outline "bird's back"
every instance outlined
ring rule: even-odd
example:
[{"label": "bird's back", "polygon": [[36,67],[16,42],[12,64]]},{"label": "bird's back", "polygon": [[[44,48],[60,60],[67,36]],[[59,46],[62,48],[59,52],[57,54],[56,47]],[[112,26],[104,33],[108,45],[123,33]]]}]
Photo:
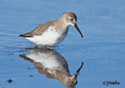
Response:
[{"label": "bird's back", "polygon": [[25,34],[22,34],[18,36],[25,37],[32,37],[36,35],[37,36],[42,35],[42,34],[45,30],[46,32],[49,26],[55,26],[53,25],[57,22],[55,21],[51,21],[46,23],[41,24],[38,26],[32,31]]}]

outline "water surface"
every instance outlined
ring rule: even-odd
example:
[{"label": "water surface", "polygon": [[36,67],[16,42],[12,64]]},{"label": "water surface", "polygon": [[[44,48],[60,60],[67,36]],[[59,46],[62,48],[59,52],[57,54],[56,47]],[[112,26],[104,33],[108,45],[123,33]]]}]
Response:
[{"label": "water surface", "polygon": [[[56,79],[49,78],[44,74],[39,73],[34,64],[21,58],[20,55],[25,54],[31,54],[33,50],[27,50],[24,48],[30,47],[34,47],[34,44],[27,40],[23,38],[18,37],[18,35],[24,33],[28,32],[32,30],[41,23],[60,18],[64,12],[71,11],[76,13],[78,19],[77,23],[82,32],[84,36],[84,39],[81,38],[79,34],[74,27],[70,27],[68,35],[64,41],[53,49],[60,54],[66,61],[68,65],[69,73],[72,75],[76,73],[76,71],[80,66],[82,61],[85,63],[79,74],[77,78],[78,83],[76,84],[76,88],[108,88],[106,87],[115,88],[122,88],[125,86],[124,82],[125,82],[124,76],[125,76],[125,32],[125,9],[124,0],[116,1],[118,0],[99,0],[101,1],[95,0],[91,1],[85,0],[82,1],[78,0],[54,0],[56,1],[48,0],[7,0],[0,0],[0,88],[39,88],[43,87],[48,88],[65,88],[66,86],[58,80]],[[10,78],[12,81],[10,84],[8,81]]]}]

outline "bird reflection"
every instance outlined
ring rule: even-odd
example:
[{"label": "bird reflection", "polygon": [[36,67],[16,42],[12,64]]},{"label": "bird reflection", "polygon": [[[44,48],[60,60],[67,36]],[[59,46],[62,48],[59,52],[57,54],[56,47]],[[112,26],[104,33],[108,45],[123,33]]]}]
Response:
[{"label": "bird reflection", "polygon": [[76,74],[72,75],[70,74],[67,62],[64,57],[54,50],[34,50],[32,53],[28,54],[21,54],[20,56],[24,58],[25,60],[29,61],[35,65],[35,66],[41,74],[45,74],[48,78],[56,79],[60,81],[62,83],[68,88],[74,88],[77,83],[77,75],[82,67],[83,65],[83,61],[81,65],[76,72]]}]

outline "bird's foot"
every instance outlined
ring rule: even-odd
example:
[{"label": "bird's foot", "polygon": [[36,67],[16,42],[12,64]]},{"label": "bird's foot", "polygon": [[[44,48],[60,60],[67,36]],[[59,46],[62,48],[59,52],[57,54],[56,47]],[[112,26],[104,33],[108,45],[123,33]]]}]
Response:
[{"label": "bird's foot", "polygon": [[35,48],[25,48],[28,49],[41,49],[48,50],[52,50],[54,48],[45,46],[40,47],[42,46],[38,47],[36,44],[34,47]]},{"label": "bird's foot", "polygon": [[42,49],[49,50],[53,49],[52,48],[45,46],[43,46]]},{"label": "bird's foot", "polygon": [[38,48],[38,45],[33,46],[36,48]]},{"label": "bird's foot", "polygon": [[37,46],[38,47],[34,47],[38,49],[50,50],[53,49],[46,46],[39,47]]}]

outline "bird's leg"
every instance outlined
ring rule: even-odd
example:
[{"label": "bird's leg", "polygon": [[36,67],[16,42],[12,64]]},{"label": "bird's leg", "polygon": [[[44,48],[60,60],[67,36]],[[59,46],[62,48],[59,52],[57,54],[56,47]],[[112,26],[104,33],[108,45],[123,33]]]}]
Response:
[{"label": "bird's leg", "polygon": [[44,49],[50,49],[46,46],[41,47]]},{"label": "bird's leg", "polygon": [[40,49],[50,50],[52,48],[49,48],[45,45],[41,47],[38,47],[38,45],[35,45],[35,48]]},{"label": "bird's leg", "polygon": [[42,49],[49,50],[50,50],[52,49],[46,46],[43,46]]},{"label": "bird's leg", "polygon": [[35,48],[38,48],[37,44],[36,46],[35,44]]}]

